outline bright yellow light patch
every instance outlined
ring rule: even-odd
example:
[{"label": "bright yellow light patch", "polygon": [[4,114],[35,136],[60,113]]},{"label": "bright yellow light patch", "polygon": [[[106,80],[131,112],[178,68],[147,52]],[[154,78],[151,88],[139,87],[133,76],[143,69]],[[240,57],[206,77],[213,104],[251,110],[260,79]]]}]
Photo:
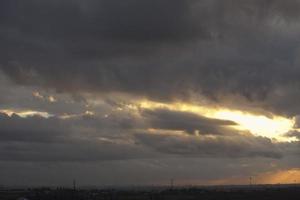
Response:
[{"label": "bright yellow light patch", "polygon": [[61,119],[68,119],[80,117],[87,116],[93,116],[96,114],[92,111],[86,110],[88,111],[83,112],[85,113],[73,114],[67,114],[67,113],[60,116],[58,117]]},{"label": "bright yellow light patch", "polygon": [[277,116],[272,117],[274,118],[269,118],[265,116],[259,116],[241,112],[239,111],[235,111],[223,110],[225,111],[220,110],[222,111],[217,111],[211,116],[220,119],[233,121],[239,124],[238,128],[242,130],[247,130],[251,131],[251,133],[271,138],[275,138],[279,140],[285,139],[281,137],[281,135],[287,132],[292,129],[293,129],[294,124],[294,120]]},{"label": "bright yellow light patch", "polygon": [[58,101],[53,97],[53,96],[49,96],[48,99],[49,102],[54,103]]},{"label": "bright yellow light patch", "polygon": [[141,108],[148,109],[160,109],[158,108],[168,109],[176,111],[181,111],[190,112],[201,115],[206,117],[227,120],[235,121],[238,125],[234,127],[239,130],[248,130],[253,134],[267,137],[276,139],[279,141],[291,141],[292,139],[284,137],[281,135],[293,129],[294,123],[295,123],[293,119],[286,118],[279,116],[275,116],[275,115],[271,118],[261,115],[255,115],[250,113],[239,111],[218,107],[212,107],[193,105],[181,103],[165,104],[167,103],[159,103],[146,100],[138,103]]},{"label": "bright yellow light patch", "polygon": [[4,109],[6,110],[0,110],[0,113],[4,113],[10,116],[14,115],[12,114],[17,114],[19,116],[24,118],[36,115],[46,118],[48,118],[52,116],[52,115],[46,112],[35,111],[29,110],[22,111],[12,110]]}]

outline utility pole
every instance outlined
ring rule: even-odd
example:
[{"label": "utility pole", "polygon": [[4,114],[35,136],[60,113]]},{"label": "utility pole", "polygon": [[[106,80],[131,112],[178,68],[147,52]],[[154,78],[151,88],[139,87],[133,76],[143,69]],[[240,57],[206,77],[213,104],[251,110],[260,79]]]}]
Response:
[{"label": "utility pole", "polygon": [[174,187],[174,181],[173,177],[170,181],[170,188],[173,189]]},{"label": "utility pole", "polygon": [[73,183],[73,190],[76,191],[76,180],[74,178]]}]

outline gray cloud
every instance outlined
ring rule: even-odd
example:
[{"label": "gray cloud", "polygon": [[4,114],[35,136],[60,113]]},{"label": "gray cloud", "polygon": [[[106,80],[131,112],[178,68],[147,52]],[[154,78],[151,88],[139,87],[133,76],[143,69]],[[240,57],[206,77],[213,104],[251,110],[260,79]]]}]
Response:
[{"label": "gray cloud", "polygon": [[[232,124],[232,122],[203,118],[190,113],[172,112],[164,110],[159,110],[155,111],[145,111],[143,118],[136,118],[125,113],[117,113],[107,118],[99,116],[79,116],[66,119],[62,119],[55,117],[45,118],[37,116],[22,118],[16,115],[8,116],[3,113],[0,117],[0,144],[1,154],[0,159],[10,161],[32,161],[36,162],[40,161],[79,162],[85,162],[109,160],[124,160],[141,158],[158,157],[169,154],[197,156],[204,157],[252,157],[256,156],[261,157],[265,157],[278,158],[282,156],[279,150],[269,139],[254,136],[244,133],[239,133],[233,130],[229,131],[218,127],[219,126]],[[188,135],[184,136],[173,135],[172,130],[178,129],[188,130],[199,129],[200,131],[213,130],[203,136]],[[137,130],[145,130],[149,128],[161,128],[170,133],[166,135],[137,134]],[[157,123],[153,123],[153,115],[160,119]],[[221,131],[225,131],[222,135]]]},{"label": "gray cloud", "polygon": [[227,137],[219,137],[221,136],[215,138],[202,136],[200,137],[191,136],[185,137],[181,137],[177,135],[145,134],[137,134],[136,136],[140,142],[151,147],[160,152],[173,154],[180,155],[190,156],[209,157],[233,157],[237,158],[242,157],[258,157],[281,158],[282,154],[280,148],[273,144],[270,139],[261,137],[255,137],[250,135],[246,136],[238,135]]},{"label": "gray cloud", "polygon": [[10,117],[8,115],[0,113],[0,142],[10,141],[33,142],[41,142],[50,143],[56,141],[63,141],[64,139],[70,131],[68,128],[65,128],[59,119],[53,118],[46,119],[42,117],[36,116],[26,118],[22,118],[15,114]]},{"label": "gray cloud", "polygon": [[289,131],[289,132],[285,134],[285,136],[290,137],[294,137],[298,139],[300,139],[300,132],[298,131],[294,131],[296,130],[292,131]]},{"label": "gray cloud", "polygon": [[[1,151],[0,160],[5,161],[29,161],[76,162],[85,162],[109,160],[118,160],[140,158],[144,158],[155,155],[144,148],[135,145],[130,139],[130,135],[124,133],[125,137],[115,132],[122,130],[120,126],[113,121],[109,122],[105,120],[91,118],[87,116],[77,117],[69,119],[60,119],[55,117],[45,118],[37,116],[22,118],[16,115],[8,116],[1,113],[0,120],[0,147]],[[106,122],[111,124],[105,126]],[[97,119],[97,123],[93,122]]]},{"label": "gray cloud", "polygon": [[[3,11],[1,17],[2,24],[0,37],[3,44],[1,60],[1,68],[18,83],[40,85],[71,93],[85,91],[102,93],[103,92],[120,91],[159,100],[189,99],[191,94],[201,94],[221,104],[226,104],[224,98],[231,99],[240,96],[244,97],[248,106],[253,103],[269,111],[292,115],[297,114],[298,110],[293,108],[298,103],[289,101],[299,96],[297,91],[299,71],[297,67],[298,37],[298,16],[299,1],[289,1],[267,0],[250,2],[230,1],[223,2],[217,1],[143,1],[131,0],[124,3],[117,1],[60,1],[32,1],[3,1],[1,7]],[[274,92],[280,92],[284,88],[290,89],[289,97]]]},{"label": "gray cloud", "polygon": [[[25,86],[16,84],[9,80],[4,74],[0,72],[0,94],[1,92],[0,101],[0,109],[8,109],[20,111],[25,110],[31,110],[43,112],[48,112],[49,114],[60,115],[67,113],[72,114],[84,113],[88,108],[84,105],[88,104],[80,98],[78,98],[78,95],[70,94],[72,95],[66,94],[58,93],[52,90],[45,90],[44,88],[38,87]],[[53,97],[55,100],[54,102],[50,102],[49,97]],[[41,97],[34,96],[34,93],[38,93]],[[103,111],[109,109],[103,107]]]},{"label": "gray cloud", "polygon": [[235,122],[226,120],[221,120],[203,117],[192,113],[186,112],[173,111],[164,109],[159,109],[155,110],[146,110],[142,111],[142,114],[150,124],[150,127],[155,129],[178,130],[185,131],[191,134],[195,134],[196,131],[199,131],[200,134],[206,134],[219,135],[226,134],[226,126],[230,126],[237,125]]},{"label": "gray cloud", "polygon": [[295,128],[299,128],[300,126],[300,116],[295,116],[295,126],[294,124]]},{"label": "gray cloud", "polygon": [[82,163],[95,162],[109,161],[114,160],[120,160],[141,159],[154,157],[155,153],[147,151],[143,148],[140,148],[132,145],[126,144],[117,144],[108,142],[98,141],[100,142],[86,141],[79,141],[69,140],[68,142],[62,143],[45,144],[37,143],[11,143],[1,144],[1,154],[0,156],[2,161],[34,162],[36,163],[41,162],[57,162],[61,163],[76,162]]},{"label": "gray cloud", "polygon": [[254,158],[250,161],[246,159],[237,159],[203,158],[199,159],[195,158],[167,158],[162,158],[119,161],[109,161],[98,163],[94,162],[86,163],[47,163],[33,164],[30,162],[0,162],[0,168],[1,182],[10,185],[15,185],[15,181],[17,180],[18,185],[29,185],[37,186],[46,185],[57,186],[57,185],[70,187],[74,178],[76,178],[77,182],[80,186],[91,185],[100,186],[123,185],[146,185],[159,184],[168,185],[171,177],[175,179],[175,184],[186,184],[188,185],[201,182],[203,184],[216,179],[225,179],[232,176],[239,176],[244,177],[245,183],[248,183],[249,177],[252,173],[269,171],[270,167],[270,163],[276,163],[275,159],[258,159]]}]

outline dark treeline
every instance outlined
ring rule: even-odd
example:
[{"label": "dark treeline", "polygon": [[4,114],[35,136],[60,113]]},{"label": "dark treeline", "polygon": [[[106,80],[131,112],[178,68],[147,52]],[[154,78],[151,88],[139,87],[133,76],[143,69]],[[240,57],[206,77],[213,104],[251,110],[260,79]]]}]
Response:
[{"label": "dark treeline", "polygon": [[49,188],[29,189],[11,189],[1,190],[0,195],[0,200],[194,200],[198,199],[213,200],[248,200],[252,199],[259,200],[276,200],[295,199],[299,199],[300,195],[300,186],[279,186],[277,187],[265,186],[263,187],[221,187],[199,188],[176,188],[172,189],[160,188],[137,189],[133,190],[127,189],[121,189],[117,190],[113,189],[92,190],[84,189],[77,190],[61,188],[53,189]]}]

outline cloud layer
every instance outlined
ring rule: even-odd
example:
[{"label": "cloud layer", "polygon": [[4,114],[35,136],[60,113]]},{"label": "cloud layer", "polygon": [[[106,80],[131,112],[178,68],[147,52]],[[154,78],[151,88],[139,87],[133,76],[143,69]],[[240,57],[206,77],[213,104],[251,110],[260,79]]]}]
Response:
[{"label": "cloud layer", "polygon": [[[235,121],[216,119],[185,111],[162,108],[143,108],[136,104],[137,100],[145,99],[168,104],[179,102],[209,107],[233,109],[272,117],[279,115],[295,119],[295,129],[283,134],[289,138],[299,139],[299,80],[300,70],[299,66],[300,0],[254,0],[246,2],[237,0],[220,1],[216,0],[84,0],[1,0],[0,6],[0,160],[6,181],[18,179],[12,173],[14,168],[26,177],[26,172],[33,174],[38,169],[46,173],[49,166],[64,165],[61,174],[70,166],[78,166],[75,171],[83,177],[81,167],[100,173],[108,182],[113,183],[107,174],[111,175],[110,168],[115,170],[129,182],[148,182],[137,178],[150,171],[148,181],[159,182],[160,178],[180,174],[180,179],[192,179],[192,173],[202,167],[197,177],[206,180],[231,176],[237,173],[246,174],[261,173],[274,169],[298,168],[299,142],[280,142],[238,129]],[[220,173],[207,175],[207,170],[213,167]],[[134,178],[128,177],[128,172],[135,171],[138,175]],[[65,182],[66,177],[56,177],[56,182]],[[103,169],[106,173],[99,172],[99,163],[103,163]],[[47,113],[46,118],[39,113]],[[202,164],[209,163],[207,169]],[[92,175],[88,178],[96,182]],[[16,163],[23,166],[23,171]],[[36,178],[37,184],[42,182]]]},{"label": "cloud layer", "polygon": [[297,101],[292,100],[298,98],[298,42],[298,16],[299,1],[254,1],[248,2],[230,1],[224,2],[203,0],[199,1],[142,1],[132,0],[122,3],[118,1],[66,1],[39,1],[31,0],[26,2],[18,1],[2,1],[1,32],[2,47],[1,52],[1,68],[16,81],[23,84],[40,85],[67,92],[106,92],[119,91],[161,100],[188,99],[192,96],[199,95],[226,105],[233,97],[240,96],[250,105],[254,102],[264,109],[291,115],[297,114]]}]

